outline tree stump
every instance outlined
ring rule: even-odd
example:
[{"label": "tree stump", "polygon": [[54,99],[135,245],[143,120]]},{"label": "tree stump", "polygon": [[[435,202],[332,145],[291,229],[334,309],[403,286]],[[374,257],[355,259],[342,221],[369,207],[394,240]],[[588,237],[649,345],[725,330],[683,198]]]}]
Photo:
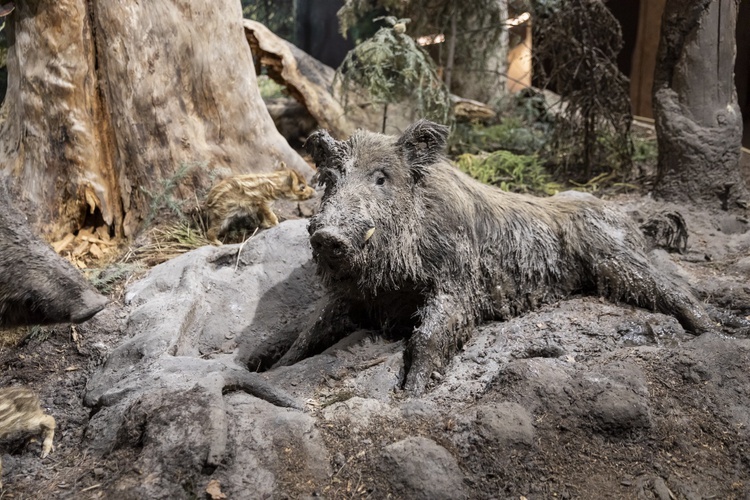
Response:
[{"label": "tree stump", "polygon": [[748,195],[739,167],[741,149],[742,121],[734,80],[734,65],[736,49],[735,32],[739,0],[668,0],[665,7],[660,44],[654,81],[653,97],[659,152],[657,181],[654,194],[662,198],[678,201],[691,201],[707,207],[715,207],[725,210],[747,207]]},{"label": "tree stump", "polygon": [[8,92],[1,112],[4,120],[0,128],[0,175],[13,176],[17,195],[36,216],[32,222],[52,239],[81,228],[87,217],[96,217],[115,235],[133,236],[152,208],[152,197],[181,169],[191,170],[174,191],[175,198],[194,199],[196,191],[206,188],[215,169],[226,174],[272,171],[282,162],[309,177],[313,171],[276,130],[258,91],[251,53],[244,32],[240,2],[207,3],[196,0],[165,0],[112,2],[77,0],[19,0],[8,20]]}]

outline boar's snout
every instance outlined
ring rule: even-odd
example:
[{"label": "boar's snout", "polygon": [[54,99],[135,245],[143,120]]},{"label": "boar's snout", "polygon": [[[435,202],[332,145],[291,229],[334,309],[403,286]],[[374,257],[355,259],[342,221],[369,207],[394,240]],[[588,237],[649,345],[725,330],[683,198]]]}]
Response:
[{"label": "boar's snout", "polygon": [[330,229],[321,229],[314,232],[310,238],[310,242],[313,249],[314,253],[330,262],[335,262],[340,260],[352,251],[351,245],[346,238],[337,231]]},{"label": "boar's snout", "polygon": [[80,304],[73,308],[70,314],[70,321],[74,323],[80,323],[86,321],[91,318],[104,308],[109,301],[106,297],[91,290],[85,290],[80,297]]}]

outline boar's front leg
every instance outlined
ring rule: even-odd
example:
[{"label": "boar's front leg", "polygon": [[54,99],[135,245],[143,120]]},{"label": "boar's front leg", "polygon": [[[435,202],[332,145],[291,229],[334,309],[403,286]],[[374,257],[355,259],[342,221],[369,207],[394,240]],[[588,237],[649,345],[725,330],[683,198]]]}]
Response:
[{"label": "boar's front leg", "polygon": [[291,365],[303,359],[320,353],[354,331],[356,327],[351,318],[352,304],[350,300],[341,298],[336,298],[325,302],[323,306],[316,312],[313,324],[305,326],[299,336],[288,350],[276,363],[274,367]]},{"label": "boar's front leg", "polygon": [[467,309],[466,304],[453,295],[441,294],[429,299],[419,312],[421,323],[414,331],[405,352],[405,358],[407,370],[404,389],[416,396],[423,393],[433,372],[439,372],[463,346],[470,336],[476,319]]},{"label": "boar's front leg", "polygon": [[260,228],[266,229],[278,225],[279,221],[276,215],[273,211],[269,202],[263,202],[259,207],[258,214],[260,221]]},{"label": "boar's front leg", "polygon": [[42,442],[41,458],[45,458],[49,453],[53,451],[53,442],[56,425],[56,423],[53,417],[45,414],[39,418],[39,426],[42,431],[43,443]]}]

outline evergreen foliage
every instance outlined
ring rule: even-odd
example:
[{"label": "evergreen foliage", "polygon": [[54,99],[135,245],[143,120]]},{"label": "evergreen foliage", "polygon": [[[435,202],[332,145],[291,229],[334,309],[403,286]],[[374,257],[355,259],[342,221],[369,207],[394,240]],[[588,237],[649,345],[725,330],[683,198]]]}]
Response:
[{"label": "evergreen foliage", "polygon": [[387,119],[387,105],[407,99],[415,99],[418,112],[424,117],[442,123],[448,123],[451,118],[451,108],[449,94],[439,77],[433,60],[414,40],[403,32],[408,21],[386,18],[392,27],[381,28],[373,37],[363,42],[350,51],[336,74],[335,80],[342,83],[341,93],[346,107],[346,97],[352,83],[367,91],[373,100],[384,107],[383,130]]},{"label": "evergreen foliage", "polygon": [[458,124],[451,138],[450,151],[455,154],[466,153],[477,154],[481,152],[504,150],[523,155],[530,155],[539,153],[546,143],[548,131],[542,127],[526,124],[517,118],[512,116],[501,120],[498,124],[487,125],[477,124]]},{"label": "evergreen foliage", "polygon": [[290,41],[294,40],[295,29],[294,26],[294,4],[293,0],[242,0],[243,17],[257,21],[265,25],[267,28],[280,37]]},{"label": "evergreen foliage", "polygon": [[563,175],[585,179],[604,171],[624,171],[631,166],[633,149],[630,133],[632,119],[627,78],[617,69],[616,58],[623,45],[620,25],[601,0],[533,0],[534,72],[539,86],[553,90],[561,96],[565,104],[557,117],[548,155],[557,164],[561,166]]},{"label": "evergreen foliage", "polygon": [[[385,15],[411,19],[410,32],[413,37],[427,35],[444,34],[447,42],[429,47],[429,52],[438,65],[446,70],[446,77],[450,67],[454,75],[461,75],[463,81],[495,81],[504,76],[488,69],[488,62],[499,51],[501,36],[506,31],[501,19],[501,11],[498,0],[474,0],[470,1],[446,0],[346,0],[338,15],[342,33],[347,32],[356,34],[369,31],[374,16]],[[508,4],[510,12],[523,12],[528,10],[525,5],[528,0],[509,0]],[[450,91],[462,96],[460,81],[453,77]],[[448,47],[453,42],[455,51],[452,58]]]}]

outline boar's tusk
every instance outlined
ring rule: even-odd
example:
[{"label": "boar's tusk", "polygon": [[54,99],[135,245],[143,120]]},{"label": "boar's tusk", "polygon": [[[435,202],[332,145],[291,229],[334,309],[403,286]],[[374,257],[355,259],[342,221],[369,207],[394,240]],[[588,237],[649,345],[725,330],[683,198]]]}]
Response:
[{"label": "boar's tusk", "polygon": [[375,227],[371,228],[366,232],[364,240],[366,242],[370,239],[375,231]]}]

